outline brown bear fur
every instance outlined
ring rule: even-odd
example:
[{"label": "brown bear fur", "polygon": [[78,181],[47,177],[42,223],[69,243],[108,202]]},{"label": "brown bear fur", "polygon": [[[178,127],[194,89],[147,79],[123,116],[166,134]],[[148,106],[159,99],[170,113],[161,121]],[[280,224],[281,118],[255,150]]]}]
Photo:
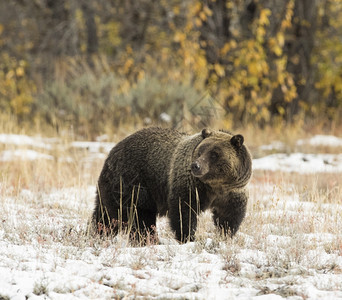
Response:
[{"label": "brown bear fur", "polygon": [[228,132],[203,129],[201,133],[189,136],[176,130],[151,127],[139,131],[129,136],[117,144],[111,151],[105,162],[98,181],[98,188],[93,216],[93,221],[100,232],[110,230],[115,235],[122,226],[131,224],[133,232],[137,233],[140,238],[149,234],[153,235],[156,222],[157,215],[168,215],[171,227],[179,241],[183,242],[194,239],[198,212],[211,208],[215,224],[226,232],[234,235],[238,229],[245,215],[246,210],[247,198],[245,187],[251,176],[251,157],[241,135],[234,135]]}]

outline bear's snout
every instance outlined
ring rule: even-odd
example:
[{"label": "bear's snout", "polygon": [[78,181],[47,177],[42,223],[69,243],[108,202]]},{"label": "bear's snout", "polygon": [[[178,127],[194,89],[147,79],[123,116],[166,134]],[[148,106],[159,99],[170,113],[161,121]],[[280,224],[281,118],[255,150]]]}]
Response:
[{"label": "bear's snout", "polygon": [[208,172],[208,169],[204,163],[198,160],[197,160],[191,164],[191,168],[192,174],[196,177],[200,177],[204,175]]}]

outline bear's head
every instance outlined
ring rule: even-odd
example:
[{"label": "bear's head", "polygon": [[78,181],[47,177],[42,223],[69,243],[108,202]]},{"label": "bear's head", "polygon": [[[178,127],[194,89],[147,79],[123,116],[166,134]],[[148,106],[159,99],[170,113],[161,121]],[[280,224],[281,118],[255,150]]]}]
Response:
[{"label": "bear's head", "polygon": [[202,135],[203,139],[195,149],[193,153],[191,168],[192,174],[202,182],[212,186],[219,186],[233,188],[239,188],[245,186],[248,182],[252,173],[252,160],[248,149],[244,144],[244,139],[242,135],[234,135],[228,132],[220,131],[211,131],[208,129],[202,129]]}]

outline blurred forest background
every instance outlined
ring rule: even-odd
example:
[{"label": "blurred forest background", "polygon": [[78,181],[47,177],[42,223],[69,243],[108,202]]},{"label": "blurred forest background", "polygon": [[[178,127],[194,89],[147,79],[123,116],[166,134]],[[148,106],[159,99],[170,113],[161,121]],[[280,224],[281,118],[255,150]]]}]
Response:
[{"label": "blurred forest background", "polygon": [[183,127],[185,121],[198,126],[219,117],[228,129],[252,124],[260,127],[293,124],[304,124],[313,120],[323,126],[340,126],[342,122],[342,0],[336,0],[153,0],[0,0],[0,107],[2,121],[15,120],[19,127],[48,128],[58,131],[71,127],[77,134],[91,138],[101,133],[113,131],[118,125],[167,122],[174,127]]}]

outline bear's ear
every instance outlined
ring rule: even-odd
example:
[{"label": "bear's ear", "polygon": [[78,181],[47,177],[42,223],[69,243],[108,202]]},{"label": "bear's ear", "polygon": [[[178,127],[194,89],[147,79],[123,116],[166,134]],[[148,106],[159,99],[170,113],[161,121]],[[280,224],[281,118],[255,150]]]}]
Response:
[{"label": "bear's ear", "polygon": [[202,137],[205,138],[209,137],[212,133],[211,130],[210,130],[206,128],[202,130]]},{"label": "bear's ear", "polygon": [[231,143],[235,148],[239,149],[243,145],[244,139],[242,135],[238,134],[239,135],[234,135],[231,139]]}]

